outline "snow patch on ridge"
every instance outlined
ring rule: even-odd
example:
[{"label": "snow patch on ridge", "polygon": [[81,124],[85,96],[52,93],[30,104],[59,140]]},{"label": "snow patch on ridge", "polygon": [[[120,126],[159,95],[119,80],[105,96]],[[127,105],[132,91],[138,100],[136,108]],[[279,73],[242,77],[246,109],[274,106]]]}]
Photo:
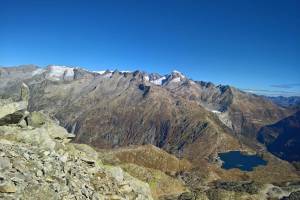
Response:
[{"label": "snow patch on ridge", "polygon": [[173,82],[176,83],[181,81],[181,78],[179,77],[177,77],[173,79],[169,82]]},{"label": "snow patch on ridge", "polygon": [[99,71],[92,71],[95,73],[99,73],[97,74],[103,75],[106,71],[107,70],[103,70]]},{"label": "snow patch on ridge", "polygon": [[[107,71],[111,72],[111,73],[115,71],[109,70],[100,70],[98,71],[94,71],[92,72],[97,73],[101,75],[105,74]],[[124,71],[120,71],[120,73],[131,73],[131,71],[123,70]]]},{"label": "snow patch on ridge", "polygon": [[144,81],[145,81],[149,82],[150,79],[148,75],[145,75],[144,77]]},{"label": "snow patch on ridge", "polygon": [[156,85],[162,85],[162,82],[167,78],[164,76],[160,78],[155,80],[151,80],[150,82]]},{"label": "snow patch on ridge", "polygon": [[212,110],[210,111],[216,114],[221,114],[221,112],[216,110]]},{"label": "snow patch on ridge", "polygon": [[123,70],[125,71],[119,71],[122,73],[131,73],[131,71]]},{"label": "snow patch on ridge", "polygon": [[217,110],[208,110],[210,111],[215,114],[216,114],[220,121],[229,128],[232,129],[233,129],[232,121],[231,121],[229,116],[228,113],[229,112],[221,112]]}]

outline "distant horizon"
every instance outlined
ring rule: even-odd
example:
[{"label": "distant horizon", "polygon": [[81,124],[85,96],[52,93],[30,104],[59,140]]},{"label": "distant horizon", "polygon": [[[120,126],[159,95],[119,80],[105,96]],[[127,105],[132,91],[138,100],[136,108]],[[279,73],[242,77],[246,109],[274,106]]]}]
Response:
[{"label": "distant horizon", "polygon": [[177,71],[182,73],[188,77],[186,78],[188,78],[194,81],[199,81],[210,82],[216,85],[222,85],[226,86],[226,85],[234,87],[245,92],[263,96],[276,97],[300,97],[300,93],[295,92],[297,91],[288,92],[284,91],[272,90],[258,89],[258,90],[246,88],[240,88],[234,85],[227,84],[221,83],[217,83],[207,80],[202,80],[190,78],[188,74],[183,71],[179,71],[175,68],[166,73],[161,73],[154,71],[147,71],[139,69],[131,70],[116,68],[111,67],[109,68],[98,68],[95,70],[91,70],[85,66],[56,64],[48,64],[43,66],[36,64],[31,64],[33,63],[29,64],[21,64],[17,65],[5,66],[0,64],[0,68],[3,67],[9,68],[10,67],[15,67],[30,66],[34,66],[42,68],[45,68],[49,66],[60,66],[65,67],[78,68],[92,72],[107,71],[105,70],[113,71],[128,72],[130,73],[135,71],[139,71],[147,73],[157,73],[163,76],[172,73],[173,71]]},{"label": "distant horizon", "polygon": [[229,0],[225,1],[219,0],[214,1],[204,0],[199,1],[189,0],[123,0],[88,0],[2,0],[0,8],[0,63],[5,66],[27,63],[35,63],[40,66],[44,66],[50,63],[72,66],[83,66],[92,71],[107,68],[114,68],[132,70],[139,69],[143,71],[154,72],[165,74],[174,69],[181,71],[193,79],[213,82],[217,84],[232,85],[238,88],[244,88],[257,93],[272,94],[285,96],[300,95],[300,1],[296,0]]}]

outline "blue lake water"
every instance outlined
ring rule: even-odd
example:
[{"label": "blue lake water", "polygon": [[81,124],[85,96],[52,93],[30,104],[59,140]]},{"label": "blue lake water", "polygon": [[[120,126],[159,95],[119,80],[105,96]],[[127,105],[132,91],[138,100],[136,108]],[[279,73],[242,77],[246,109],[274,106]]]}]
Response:
[{"label": "blue lake water", "polygon": [[256,155],[245,155],[243,154],[239,151],[229,151],[231,152],[219,153],[218,155],[223,162],[222,167],[222,168],[227,169],[237,168],[243,171],[253,171],[253,168],[262,165],[266,165],[267,163],[267,161],[263,160],[260,156]]}]

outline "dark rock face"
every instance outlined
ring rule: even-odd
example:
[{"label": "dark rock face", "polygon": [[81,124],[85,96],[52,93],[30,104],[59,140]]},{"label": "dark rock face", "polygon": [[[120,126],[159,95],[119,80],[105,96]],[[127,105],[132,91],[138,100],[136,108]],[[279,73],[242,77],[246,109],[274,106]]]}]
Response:
[{"label": "dark rock face", "polygon": [[178,199],[179,200],[196,200],[196,195],[190,192],[186,192],[182,194],[181,194]]},{"label": "dark rock face", "polygon": [[24,116],[24,112],[20,111],[17,111],[11,114],[9,114],[4,117],[0,119],[0,126],[7,124],[18,124],[23,117]]},{"label": "dark rock face", "polygon": [[144,98],[150,91],[150,86],[145,85],[143,84],[139,84],[139,89],[143,91],[144,92],[143,94]]},{"label": "dark rock face", "polygon": [[285,160],[292,161],[300,161],[300,110],[294,114],[276,123],[262,128],[258,135],[258,140],[263,143],[267,146],[268,150],[277,156]]}]

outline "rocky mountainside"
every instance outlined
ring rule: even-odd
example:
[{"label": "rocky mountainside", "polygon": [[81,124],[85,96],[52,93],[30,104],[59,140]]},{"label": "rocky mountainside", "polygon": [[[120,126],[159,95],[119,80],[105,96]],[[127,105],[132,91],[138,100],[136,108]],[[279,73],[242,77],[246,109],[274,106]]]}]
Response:
[{"label": "rocky mountainside", "polygon": [[260,131],[258,135],[258,140],[263,143],[267,146],[268,150],[277,156],[285,160],[292,161],[300,161],[300,110],[294,114],[274,124],[263,127]]},{"label": "rocky mountainside", "polygon": [[91,72],[78,68],[51,65],[46,68],[39,68],[35,66],[24,66],[12,68],[0,68],[0,93],[2,97],[17,94],[18,88],[22,81],[28,84],[32,92],[29,101],[29,110],[44,110],[58,119],[63,126],[76,135],[75,141],[87,143],[97,147],[106,148],[125,146],[132,144],[152,144],[182,157],[183,156],[197,160],[208,157],[222,150],[237,149],[241,147],[241,143],[256,144],[255,138],[258,130],[263,126],[274,123],[292,113],[292,110],[280,107],[265,98],[244,92],[232,87],[191,80],[178,71],[174,71],[168,75],[150,74],[142,72],[127,72],[111,71]]},{"label": "rocky mountainside", "polygon": [[[216,157],[218,153],[231,150],[243,150],[249,153],[257,153],[255,148],[249,146],[243,142],[247,134],[239,133],[234,129],[227,109],[232,105],[230,95],[243,93],[228,86],[214,86],[210,83],[192,81],[176,70],[169,75],[149,74],[137,71],[132,73],[115,71],[91,72],[78,68],[55,66],[40,68],[33,66],[23,66],[15,68],[0,68],[0,96],[5,99],[0,99],[0,198],[7,199],[153,199],[161,200],[240,199],[268,199],[293,198],[298,195],[299,185],[299,176],[292,165],[273,156],[261,148],[259,154],[269,163],[265,166],[256,167],[254,171],[246,173],[236,169],[228,170],[222,169]],[[284,115],[292,111],[284,108],[275,108]],[[250,101],[247,96],[255,99],[259,97],[244,93],[246,100]],[[197,90],[202,87],[214,87],[201,92]],[[268,101],[262,100],[272,108],[277,106]],[[196,94],[192,98],[189,94]],[[198,87],[189,87],[194,84]],[[213,97],[209,97],[209,91]],[[85,144],[91,144],[94,148]]]},{"label": "rocky mountainside", "polygon": [[186,79],[184,82],[180,82],[176,84],[171,84],[165,83],[164,87],[177,95],[182,97],[190,101],[195,102],[204,108],[216,114],[224,124],[236,133],[245,136],[249,139],[254,139],[257,132],[264,125],[273,123],[283,118],[293,112],[293,111],[279,107],[271,101],[256,95],[244,92],[233,87],[229,86],[217,85],[217,86],[210,82],[194,81]]},{"label": "rocky mountainside", "polygon": [[[1,94],[8,94],[12,95],[22,81],[28,84],[31,90],[29,105],[29,110],[44,110],[58,119],[64,127],[77,136],[74,141],[91,144],[96,147],[107,148],[137,144],[152,144],[180,156],[184,156],[195,159],[207,157],[222,149],[239,148],[241,144],[231,135],[231,130],[222,123],[215,114],[207,110],[195,102],[191,102],[167,89],[153,82],[154,75],[148,75],[142,72],[126,73],[116,71],[112,72],[106,70],[103,74],[89,72],[75,67],[71,73],[70,68],[50,66],[46,69],[32,69],[32,77],[23,79],[2,75]],[[166,78],[164,84],[172,85],[177,84],[180,78],[178,72],[174,73]],[[17,82],[12,85],[12,81]]]}]

